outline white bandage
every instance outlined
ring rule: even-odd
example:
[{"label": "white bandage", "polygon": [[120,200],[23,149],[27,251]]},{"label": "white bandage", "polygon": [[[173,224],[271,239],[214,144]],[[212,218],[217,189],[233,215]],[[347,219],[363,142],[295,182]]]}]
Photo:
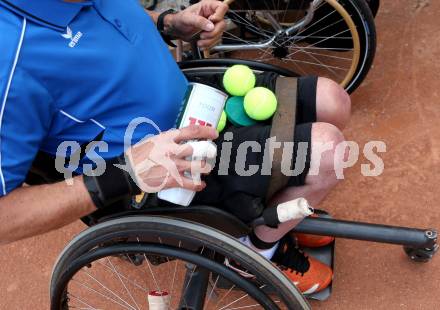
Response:
[{"label": "white bandage", "polygon": [[313,214],[313,209],[308,203],[306,199],[302,198],[297,199],[285,202],[277,206],[277,212],[278,218],[280,223],[283,223],[287,221],[295,220],[300,221],[309,215]]},{"label": "white bandage", "polygon": [[215,158],[217,154],[217,148],[215,144],[211,141],[188,141],[186,144],[190,145],[193,149],[193,153],[191,157],[192,160],[198,160],[208,158]]}]

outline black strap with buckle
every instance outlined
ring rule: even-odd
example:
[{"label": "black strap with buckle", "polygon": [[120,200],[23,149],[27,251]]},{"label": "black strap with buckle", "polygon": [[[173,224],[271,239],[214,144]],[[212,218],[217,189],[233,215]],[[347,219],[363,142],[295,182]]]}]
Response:
[{"label": "black strap with buckle", "polygon": [[158,16],[157,23],[157,28],[163,39],[168,45],[172,47],[176,47],[176,45],[171,41],[176,38],[174,38],[164,32],[164,26],[165,28],[164,22],[165,16],[169,14],[174,14],[177,12],[175,11],[176,10],[170,9],[163,12]]}]

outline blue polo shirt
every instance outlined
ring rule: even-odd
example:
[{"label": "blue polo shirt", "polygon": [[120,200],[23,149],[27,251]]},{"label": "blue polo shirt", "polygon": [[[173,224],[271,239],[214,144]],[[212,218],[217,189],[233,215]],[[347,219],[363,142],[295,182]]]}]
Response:
[{"label": "blue polo shirt", "polygon": [[[187,86],[187,82],[160,36],[153,22],[136,0],[97,0],[78,3],[68,3],[61,0],[0,0],[0,190],[1,196],[22,185],[36,154],[41,151],[55,156],[58,146],[64,141],[76,141],[81,145],[102,134],[102,140],[109,145],[108,152],[100,153],[101,157],[108,158],[121,154],[124,147],[124,134],[130,121],[139,117],[148,118],[163,131],[173,127]],[[156,126],[143,124],[135,130],[132,142],[137,142],[148,134],[158,134]]]}]

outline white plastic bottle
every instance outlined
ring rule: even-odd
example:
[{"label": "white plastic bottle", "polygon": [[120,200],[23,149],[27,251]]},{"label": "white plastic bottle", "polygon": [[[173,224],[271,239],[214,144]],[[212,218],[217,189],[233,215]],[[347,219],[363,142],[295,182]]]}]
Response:
[{"label": "white plastic bottle", "polygon": [[[228,95],[218,89],[199,83],[190,83],[184,99],[177,123],[178,128],[186,127],[190,125],[210,126],[216,128],[219,121],[227,99]],[[172,188],[170,189],[163,190],[158,193],[159,200],[160,199],[183,206],[189,206],[195,195],[196,192],[181,188]],[[193,176],[191,177],[194,179],[200,178],[200,176]]]}]

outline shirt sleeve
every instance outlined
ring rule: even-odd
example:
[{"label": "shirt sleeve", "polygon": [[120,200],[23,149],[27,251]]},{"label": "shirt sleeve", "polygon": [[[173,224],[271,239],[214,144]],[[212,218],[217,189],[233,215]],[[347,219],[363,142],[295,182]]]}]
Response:
[{"label": "shirt sleeve", "polygon": [[4,196],[11,191],[22,185],[43,140],[49,130],[52,112],[52,97],[43,85],[24,70],[18,67],[8,76],[0,76],[0,102],[1,106],[0,123],[0,196]]}]

